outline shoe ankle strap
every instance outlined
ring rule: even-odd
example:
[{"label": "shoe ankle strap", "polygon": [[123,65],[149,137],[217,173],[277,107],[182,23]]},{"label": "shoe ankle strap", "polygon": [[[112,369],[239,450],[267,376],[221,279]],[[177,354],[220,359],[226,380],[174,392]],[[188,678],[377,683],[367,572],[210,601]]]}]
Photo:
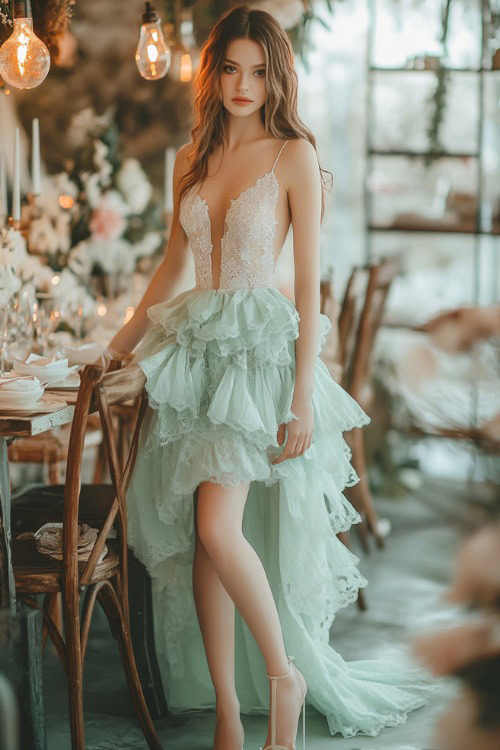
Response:
[{"label": "shoe ankle strap", "polygon": [[282,679],[287,677],[290,673],[290,666],[292,661],[294,661],[295,657],[291,656],[287,656],[288,666],[289,664],[287,673],[279,675],[271,675],[267,674],[268,678],[271,679]]}]

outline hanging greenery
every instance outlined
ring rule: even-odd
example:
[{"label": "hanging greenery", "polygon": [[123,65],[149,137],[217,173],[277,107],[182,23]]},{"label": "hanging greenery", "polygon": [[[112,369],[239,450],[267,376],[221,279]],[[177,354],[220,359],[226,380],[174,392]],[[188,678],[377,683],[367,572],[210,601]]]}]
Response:
[{"label": "hanging greenery", "polygon": [[[427,130],[429,145],[429,151],[426,155],[425,162],[428,166],[435,158],[434,153],[445,150],[441,140],[441,131],[444,119],[451,72],[442,64],[440,59],[436,72],[436,86],[432,95],[428,101],[430,113]],[[478,0],[481,14],[481,20],[483,32],[482,46],[479,63],[482,66],[488,53],[494,54],[494,42],[500,31],[500,13],[494,10],[492,0]],[[452,4],[458,0],[445,0],[441,18],[441,27],[440,40],[443,50],[443,59],[448,55],[448,40],[449,24]]]},{"label": "hanging greenery", "polygon": [[[431,110],[428,122],[427,133],[429,145],[429,152],[426,153],[425,162],[427,166],[433,161],[433,153],[445,150],[441,141],[441,130],[444,119],[449,81],[449,71],[439,62],[439,66],[436,71],[436,86],[432,96],[428,103]],[[449,53],[447,48],[449,25],[450,11],[452,0],[445,0],[445,5],[443,10],[441,19],[442,25],[440,39],[442,45],[444,57]]]}]

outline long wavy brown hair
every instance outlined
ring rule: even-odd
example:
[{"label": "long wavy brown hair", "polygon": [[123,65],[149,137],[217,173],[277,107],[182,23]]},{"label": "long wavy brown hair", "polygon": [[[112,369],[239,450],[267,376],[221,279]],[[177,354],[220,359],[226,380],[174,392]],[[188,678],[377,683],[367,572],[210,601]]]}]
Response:
[{"label": "long wavy brown hair", "polygon": [[[239,3],[226,11],[212,28],[210,34],[201,51],[199,64],[194,82],[194,123],[191,133],[192,147],[188,155],[190,169],[181,177],[179,190],[180,198],[193,186],[204,181],[207,175],[209,156],[219,144],[225,144],[227,132],[227,112],[222,103],[220,79],[228,46],[235,39],[245,38],[259,43],[263,48],[266,64],[266,100],[260,111],[265,130],[271,136],[281,140],[300,138],[307,139],[316,150],[316,140],[312,133],[301,121],[297,113],[297,76],[294,65],[293,49],[289,38],[279,23],[267,12]],[[319,166],[321,178],[322,192],[321,218],[323,218],[325,206],[326,174],[330,175],[330,188],[333,181],[333,175]]]}]

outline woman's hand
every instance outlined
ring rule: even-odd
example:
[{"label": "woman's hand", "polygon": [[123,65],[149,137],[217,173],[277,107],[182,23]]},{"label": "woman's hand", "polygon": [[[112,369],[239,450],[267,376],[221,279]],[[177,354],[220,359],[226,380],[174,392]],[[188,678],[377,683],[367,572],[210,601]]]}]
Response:
[{"label": "woman's hand", "polygon": [[[310,396],[298,396],[294,398],[291,407],[291,411],[299,418],[287,423],[288,435],[286,444],[282,454],[270,463],[277,464],[289,458],[295,458],[301,456],[310,447],[312,440],[314,426],[312,400]],[[285,437],[285,424],[280,424],[276,439],[281,446]]]},{"label": "woman's hand", "polygon": [[110,364],[113,359],[119,360],[126,365],[133,357],[133,353],[121,352],[109,346],[101,353],[101,354],[93,364],[103,367],[103,371],[107,372]]}]

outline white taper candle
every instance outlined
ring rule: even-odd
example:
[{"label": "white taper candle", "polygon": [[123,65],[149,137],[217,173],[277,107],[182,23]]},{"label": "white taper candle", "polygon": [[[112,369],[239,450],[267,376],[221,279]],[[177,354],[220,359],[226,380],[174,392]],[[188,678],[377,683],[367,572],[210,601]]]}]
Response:
[{"label": "white taper candle", "polygon": [[20,221],[21,216],[20,195],[20,142],[19,127],[16,127],[15,136],[14,163],[13,189],[12,206],[12,217],[14,221]]},{"label": "white taper candle", "polygon": [[6,166],[4,154],[0,154],[0,217],[4,217],[8,216],[7,191],[7,183]]},{"label": "white taper candle", "polygon": [[176,152],[174,147],[168,147],[165,151],[165,160],[164,183],[164,209],[166,213],[173,213],[173,174]]},{"label": "white taper candle", "polygon": [[34,118],[32,122],[32,191],[33,195],[40,195],[41,191],[40,160],[40,148],[39,125],[39,118]]}]

